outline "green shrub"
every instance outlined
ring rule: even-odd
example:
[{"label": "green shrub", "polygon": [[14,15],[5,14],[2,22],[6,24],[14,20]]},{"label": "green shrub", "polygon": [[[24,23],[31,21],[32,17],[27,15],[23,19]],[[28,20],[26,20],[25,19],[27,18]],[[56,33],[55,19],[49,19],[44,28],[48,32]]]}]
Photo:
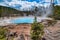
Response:
[{"label": "green shrub", "polygon": [[57,20],[60,20],[60,6],[54,6],[54,12],[52,17]]},{"label": "green shrub", "polygon": [[44,31],[44,27],[41,23],[37,23],[36,17],[35,16],[35,20],[33,24],[32,23],[31,32],[31,39],[34,40],[41,40],[44,33],[43,29]]},{"label": "green shrub", "polygon": [[7,29],[2,27],[0,27],[0,40],[5,40],[6,36]]}]

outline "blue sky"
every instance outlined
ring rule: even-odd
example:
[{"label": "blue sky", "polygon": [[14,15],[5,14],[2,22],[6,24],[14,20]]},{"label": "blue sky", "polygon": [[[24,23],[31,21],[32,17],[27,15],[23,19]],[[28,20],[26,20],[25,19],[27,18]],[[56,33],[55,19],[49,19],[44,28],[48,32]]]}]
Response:
[{"label": "blue sky", "polygon": [[[40,6],[45,6],[46,7],[50,5],[51,1],[52,0],[0,0],[0,5],[5,6],[12,7],[16,9],[23,10],[29,10],[33,8],[35,6],[39,7]],[[54,0],[55,5],[60,5],[60,0]]]}]

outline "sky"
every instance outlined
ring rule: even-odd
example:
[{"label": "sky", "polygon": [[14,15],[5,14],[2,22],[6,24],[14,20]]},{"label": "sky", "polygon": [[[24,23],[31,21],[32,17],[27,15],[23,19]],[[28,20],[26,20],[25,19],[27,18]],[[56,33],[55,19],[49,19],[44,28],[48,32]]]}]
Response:
[{"label": "sky", "polygon": [[[3,6],[11,7],[19,10],[30,10],[35,8],[33,7],[38,7],[42,6],[46,7],[50,5],[51,4],[51,0],[0,0],[0,5]],[[60,5],[60,0],[54,0],[55,5]]]}]

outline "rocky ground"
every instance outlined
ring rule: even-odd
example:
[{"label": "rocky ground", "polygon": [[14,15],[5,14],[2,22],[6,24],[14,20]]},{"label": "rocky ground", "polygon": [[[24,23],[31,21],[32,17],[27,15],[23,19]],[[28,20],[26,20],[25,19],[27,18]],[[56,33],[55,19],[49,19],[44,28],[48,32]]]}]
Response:
[{"label": "rocky ground", "polygon": [[60,21],[59,21],[53,26],[52,26],[45,28],[45,36],[43,36],[47,39],[45,40],[60,40]]},{"label": "rocky ground", "polygon": [[[8,40],[9,39],[11,39],[11,37],[15,37],[12,39],[17,40],[31,40],[30,36],[30,32],[31,24],[20,24],[16,25],[8,25],[6,27],[8,26],[9,31],[8,35],[9,34]],[[44,38],[47,40],[60,40],[60,21],[57,21],[57,23],[48,27],[45,27],[44,30],[45,31]]]},{"label": "rocky ground", "polygon": [[[31,24],[12,24],[6,25],[7,24],[6,21],[8,20],[1,20],[0,21],[0,25],[5,23],[5,24],[6,26],[3,25],[3,26],[8,28],[9,32],[7,33],[7,37],[5,37],[9,40],[11,40],[13,37],[13,40],[31,40],[30,35]],[[52,25],[47,25],[50,24],[54,24],[50,22],[48,24],[47,22],[51,20],[45,21],[45,20],[43,21],[45,22],[41,23],[45,25],[44,32],[45,30],[44,38],[47,40],[60,40],[60,21],[58,20],[56,24]],[[13,19],[13,18],[9,18],[9,20],[12,19]],[[1,23],[1,21],[2,21],[4,22]],[[4,19],[6,19],[5,17]],[[16,18],[14,18],[14,19],[15,19]],[[53,22],[53,21],[52,20],[52,22]],[[9,23],[9,22],[8,21],[8,23]]]},{"label": "rocky ground", "polygon": [[[9,31],[8,35],[8,37],[9,35],[8,39],[11,39],[11,38],[12,37],[15,37],[13,39],[15,40],[19,40],[17,39],[22,40],[30,40],[30,32],[31,24],[19,24],[17,25],[7,25],[6,28],[8,26]],[[11,35],[13,35],[11,37],[10,36]]]}]

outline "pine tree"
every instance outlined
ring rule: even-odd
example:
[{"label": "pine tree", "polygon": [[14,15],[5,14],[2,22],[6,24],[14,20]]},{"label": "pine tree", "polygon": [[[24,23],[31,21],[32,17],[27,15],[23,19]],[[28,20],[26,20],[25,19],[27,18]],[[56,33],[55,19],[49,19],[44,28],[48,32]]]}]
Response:
[{"label": "pine tree", "polygon": [[37,23],[37,18],[35,17],[33,25],[32,23],[31,32],[31,39],[34,40],[41,40],[44,33],[43,29],[44,31],[44,27],[41,23]]}]

